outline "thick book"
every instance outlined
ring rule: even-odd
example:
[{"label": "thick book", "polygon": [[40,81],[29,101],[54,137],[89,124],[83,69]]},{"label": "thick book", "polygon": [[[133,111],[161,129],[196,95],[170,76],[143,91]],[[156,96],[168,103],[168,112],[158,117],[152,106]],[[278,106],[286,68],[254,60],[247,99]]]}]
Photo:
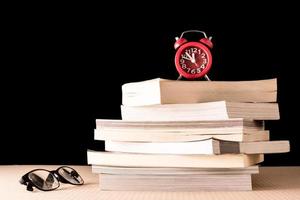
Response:
[{"label": "thick book", "polygon": [[234,102],[219,101],[215,102],[202,103],[188,104],[170,104],[147,106],[121,106],[121,114],[123,120],[140,121],[177,121],[210,120],[222,120],[232,118],[241,118],[253,120],[277,120],[280,118],[279,114],[279,110],[278,103],[246,103]]},{"label": "thick book", "polygon": [[233,142],[216,140],[212,139],[207,140],[187,142],[123,142],[111,141],[109,140],[105,141],[105,150],[113,152],[137,153],[152,154],[180,154],[195,155],[199,154],[212,155],[216,154],[237,153],[251,154],[274,153],[282,153],[289,152],[290,148],[289,141],[275,141],[253,142]]},{"label": "thick book", "polygon": [[233,141],[263,141],[269,139],[269,132],[264,130],[264,125],[263,121],[244,120],[241,118],[236,118],[234,119],[218,120],[208,121],[210,120],[200,121],[139,121],[117,120],[109,120],[97,119],[96,121],[95,140],[127,141],[169,142],[201,140],[212,138]]},{"label": "thick book", "polygon": [[252,190],[251,174],[242,174],[220,175],[222,174],[216,175],[127,175],[105,174],[99,174],[99,185],[101,190],[122,191],[208,191],[247,191]]},{"label": "thick book", "polygon": [[157,78],[150,80],[124,84],[122,87],[122,104],[126,106],[137,106],[161,104],[195,103],[226,100],[224,101],[239,102],[276,102],[277,98],[277,80],[273,79],[248,81],[179,81]]},{"label": "thick book", "polygon": [[168,133],[173,133],[175,132],[179,134],[181,133],[188,134],[204,134],[202,135],[211,134],[233,134],[250,133],[264,130],[264,122],[262,121],[245,120],[241,118],[230,118],[232,119],[216,120],[190,121],[136,121],[122,120],[118,120],[96,119],[96,129],[105,133],[127,133],[138,132],[142,134],[145,133],[159,134]]},{"label": "thick book", "polygon": [[94,173],[101,174],[99,173],[105,174],[109,174],[132,175],[223,175],[228,174],[226,175],[235,174],[257,174],[259,173],[259,169],[258,165],[242,168],[173,168],[141,167],[114,167],[110,166],[92,165],[92,172]]},{"label": "thick book", "polygon": [[169,133],[165,132],[162,134],[155,134],[152,132],[122,132],[120,129],[119,133],[117,132],[109,133],[97,130],[94,130],[94,139],[97,140],[125,141],[146,142],[182,142],[195,141],[209,139],[215,139],[229,141],[245,142],[264,141],[269,141],[270,137],[269,131],[258,131],[250,133],[232,134],[195,134],[197,133],[190,134],[186,134],[177,132]]},{"label": "thick book", "polygon": [[264,160],[263,154],[233,154],[211,155],[179,155],[157,154],[145,154],[123,153],[108,152],[94,151],[88,151],[87,156],[88,164],[95,165],[113,166],[134,167],[177,167],[200,168],[239,168],[246,167],[260,163]]}]

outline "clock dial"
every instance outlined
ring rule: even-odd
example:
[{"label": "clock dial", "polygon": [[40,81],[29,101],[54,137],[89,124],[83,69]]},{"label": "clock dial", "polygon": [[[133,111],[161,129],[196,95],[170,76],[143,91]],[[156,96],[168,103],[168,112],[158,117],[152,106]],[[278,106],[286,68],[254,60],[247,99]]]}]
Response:
[{"label": "clock dial", "polygon": [[178,48],[178,49],[175,56],[175,64],[176,68],[179,73],[179,74],[188,79],[194,79],[199,78],[207,74],[211,67],[212,63],[212,56],[210,51],[207,46],[199,42],[187,42]]},{"label": "clock dial", "polygon": [[199,48],[195,46],[191,46],[182,50],[181,54],[180,55],[180,59],[179,61],[181,69],[187,73],[192,74],[199,74],[207,67],[208,61],[208,56],[206,52],[202,49]]}]

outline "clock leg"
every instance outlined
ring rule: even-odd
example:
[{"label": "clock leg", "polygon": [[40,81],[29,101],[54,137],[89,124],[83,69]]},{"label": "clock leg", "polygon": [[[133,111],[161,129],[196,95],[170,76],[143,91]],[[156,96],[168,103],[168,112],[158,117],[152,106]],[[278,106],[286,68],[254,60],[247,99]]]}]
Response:
[{"label": "clock leg", "polygon": [[178,80],[181,80],[182,79],[182,75],[178,75],[180,76],[176,79]]},{"label": "clock leg", "polygon": [[[207,81],[211,81],[209,77],[207,76],[209,75],[204,75],[204,77]],[[180,75],[179,76],[177,79],[177,80],[181,80],[183,77],[184,76]]]},{"label": "clock leg", "polygon": [[204,76],[207,81],[211,81],[209,77],[206,75]]}]

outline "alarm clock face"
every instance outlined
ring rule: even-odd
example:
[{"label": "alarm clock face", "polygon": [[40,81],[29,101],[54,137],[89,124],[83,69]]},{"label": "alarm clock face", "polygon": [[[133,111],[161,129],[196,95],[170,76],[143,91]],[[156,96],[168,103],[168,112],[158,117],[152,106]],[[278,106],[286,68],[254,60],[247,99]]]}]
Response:
[{"label": "alarm clock face", "polygon": [[204,45],[202,43],[196,42],[188,42],[179,47],[179,48],[176,53],[175,58],[175,63],[177,71],[184,77],[190,79],[200,78],[201,77],[208,73],[212,63],[212,58],[210,50]]}]

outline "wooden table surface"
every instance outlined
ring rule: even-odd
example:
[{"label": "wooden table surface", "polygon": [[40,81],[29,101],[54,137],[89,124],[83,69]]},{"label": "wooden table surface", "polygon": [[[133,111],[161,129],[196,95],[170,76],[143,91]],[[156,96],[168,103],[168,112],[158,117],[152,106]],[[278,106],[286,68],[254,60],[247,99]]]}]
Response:
[{"label": "wooden table surface", "polygon": [[55,169],[59,166],[51,165],[46,166],[28,165],[9,165],[4,166],[0,166],[0,200],[27,200],[25,199],[54,200],[95,200],[93,199],[104,200],[108,199],[111,200],[159,200],[163,199],[172,200],[191,200],[202,199],[207,200],[216,199],[227,200],[231,199],[244,200],[253,200],[257,199],[262,200],[274,200],[278,199],[291,200],[300,200],[300,167],[261,167],[259,175],[253,175],[253,191],[237,192],[230,191],[211,192],[207,191],[191,192],[139,192],[129,191],[125,192],[105,191],[100,191],[98,184],[98,174],[92,174],[90,166],[71,166],[78,171],[85,180],[85,184],[81,186],[76,186],[67,184],[63,184],[56,190],[48,192],[39,191],[36,188],[33,193],[26,190],[26,186],[22,185],[18,182],[21,176],[32,169],[39,168],[43,168],[51,170]]}]

